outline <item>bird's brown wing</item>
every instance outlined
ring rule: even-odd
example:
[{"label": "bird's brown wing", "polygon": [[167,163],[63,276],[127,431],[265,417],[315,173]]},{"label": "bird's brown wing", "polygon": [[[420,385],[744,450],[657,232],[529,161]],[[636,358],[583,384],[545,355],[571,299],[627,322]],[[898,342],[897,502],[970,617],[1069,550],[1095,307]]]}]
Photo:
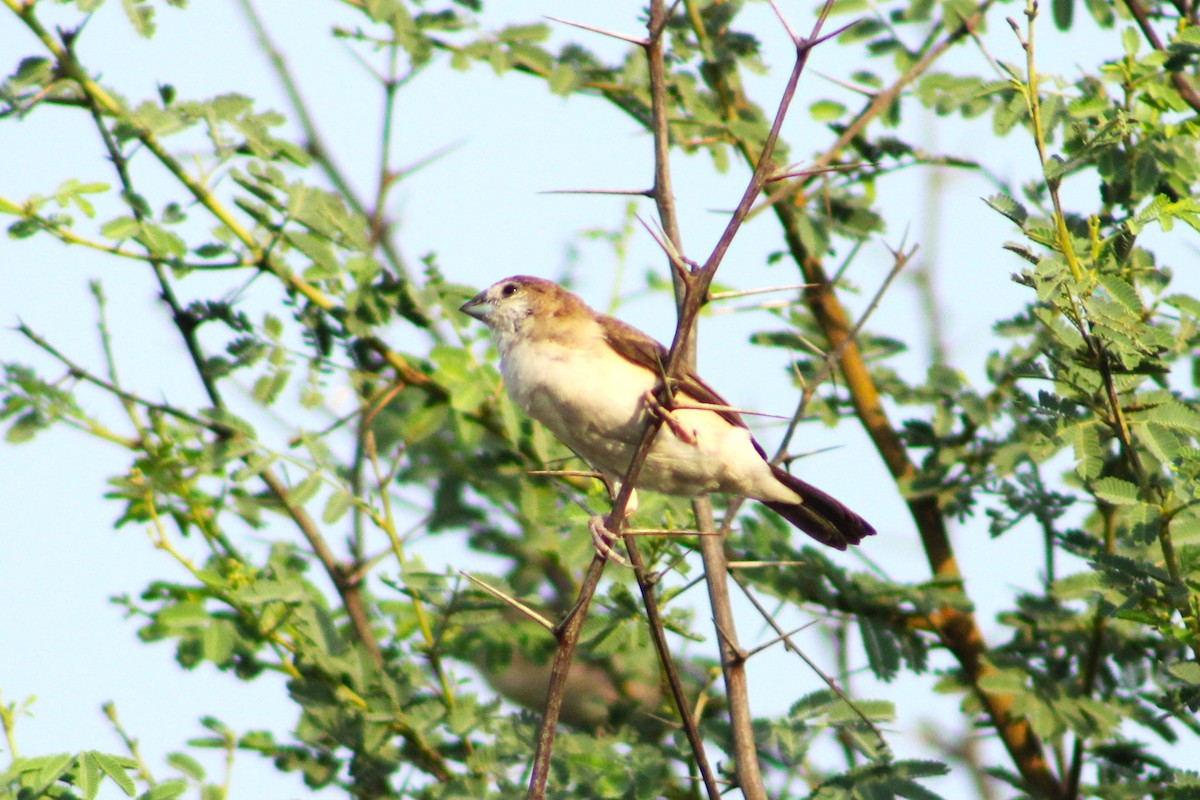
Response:
[{"label": "bird's brown wing", "polygon": [[[640,330],[617,319],[597,314],[597,318],[603,328],[607,342],[616,352],[629,361],[650,370],[660,377],[665,374],[669,353],[668,349]],[[726,408],[717,412],[723,419],[738,427],[747,428],[746,424],[738,413],[728,408],[729,404],[724,399],[693,372],[685,369],[675,379],[675,390],[700,403]]]},{"label": "bird's brown wing", "polygon": [[[771,469],[776,479],[799,496],[802,501],[794,503],[763,502],[770,508],[822,544],[841,550],[858,543],[864,538],[875,534],[875,529],[860,516],[831,496],[772,464]],[[664,375],[669,355],[668,350],[651,337],[636,328],[613,318],[597,314],[608,344],[625,359],[660,376]],[[677,379],[676,391],[700,403],[729,407],[725,400],[691,371],[684,370]],[[743,428],[747,427],[739,414],[733,410],[715,411],[730,424]],[[764,449],[751,437],[751,442],[764,461],[768,460]]]}]

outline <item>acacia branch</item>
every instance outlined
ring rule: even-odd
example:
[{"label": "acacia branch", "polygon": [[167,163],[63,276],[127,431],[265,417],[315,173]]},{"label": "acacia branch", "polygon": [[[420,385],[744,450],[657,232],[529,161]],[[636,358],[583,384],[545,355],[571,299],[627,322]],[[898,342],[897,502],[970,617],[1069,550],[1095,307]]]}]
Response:
[{"label": "acacia branch", "polygon": [[[833,3],[827,2],[820,12],[809,39],[799,40],[788,30],[796,50],[796,58],[770,129],[753,169],[753,173],[735,211],[704,266],[687,273],[680,269],[672,269],[678,306],[678,321],[665,370],[668,379],[682,367],[695,368],[695,321],[716,272],[726,252],[774,170],[773,157],[779,133],[812,48],[819,42],[820,31]],[[736,627],[728,583],[728,565],[723,541],[718,537],[701,535],[699,542],[714,624],[717,630],[728,703],[738,783],[746,799],[766,798],[749,705],[749,688],[743,655],[736,638]],[[655,197],[661,223],[672,253],[683,253],[669,180],[669,130],[666,109],[666,81],[661,44],[656,50],[653,43],[662,39],[660,30],[648,49],[655,144]],[[703,532],[716,531],[711,502],[705,497],[692,502],[698,529]],[[655,25],[664,26],[666,21],[661,0],[651,4],[651,33]]]},{"label": "acacia branch", "polygon": [[[915,478],[919,471],[909,458],[902,439],[892,425],[861,352],[851,336],[852,326],[818,257],[806,248],[799,233],[802,210],[792,203],[774,202],[772,206],[782,227],[789,251],[808,285],[803,297],[833,352],[841,352],[839,364],[857,416],[896,482],[903,485]],[[1050,768],[1039,739],[1035,735],[1027,719],[1014,711],[1014,697],[983,689],[984,679],[996,672],[986,658],[988,649],[973,613],[948,605],[938,610],[929,620],[934,632],[961,665],[967,683],[975,693],[1031,792],[1046,798],[1063,798],[1063,787]],[[936,497],[925,495],[905,499],[919,532],[934,577],[964,595],[963,580]],[[979,24],[994,0],[984,0],[970,17],[925,54],[896,84],[873,99],[850,127],[816,162],[819,167],[827,164],[899,95],[902,88],[922,74],[951,44],[963,38]],[[735,103],[747,102],[740,88],[725,82],[714,89]],[[746,162],[754,163],[754,144],[741,139],[738,144]]]},{"label": "acacia branch", "polygon": [[[567,674],[577,645],[579,630],[607,559],[598,554],[592,563],[577,602],[559,634],[546,706],[541,724],[528,796],[528,800],[541,800],[544,796],[554,732],[566,687]],[[662,39],[667,19],[662,0],[652,0],[648,25],[650,35],[647,40],[637,42],[646,51],[652,78],[653,125],[655,146],[655,182],[652,194],[658,203],[664,230],[672,243],[678,243],[679,235],[670,183],[663,48]],[[700,773],[710,800],[719,800],[720,791],[708,761],[696,723],[667,644],[651,582],[634,535],[624,535],[623,540],[633,566],[646,611],[648,626]],[[621,534],[626,522],[626,510],[642,467],[662,424],[661,417],[650,417],[604,525],[614,535]]]},{"label": "acacia branch", "polygon": [[[1126,0],[1126,4],[1147,41],[1156,51],[1164,51],[1164,46],[1159,36],[1151,24],[1147,11],[1141,4],[1140,0]],[[1200,112],[1200,95],[1181,72],[1171,71],[1170,80],[1184,102],[1196,112]]]},{"label": "acacia branch", "polygon": [[920,58],[915,61],[902,75],[887,88],[872,95],[870,100],[845,128],[834,142],[815,158],[802,177],[790,182],[781,182],[780,188],[770,193],[761,207],[776,205],[802,191],[832,167],[843,151],[876,119],[887,111],[900,97],[904,89],[929,70],[933,63],[953,45],[970,35],[978,28],[995,0],[982,0],[972,14],[965,18],[940,40],[931,43]]},{"label": "acacia branch", "polygon": [[579,595],[575,605],[555,631],[558,644],[552,666],[546,704],[540,726],[533,762],[527,800],[542,800],[545,796],[553,744],[564,698],[570,669],[587,612],[607,562],[604,556],[597,553],[592,562],[581,586]]},{"label": "acacia branch", "polygon": [[[850,325],[848,317],[818,259],[807,251],[799,235],[799,212],[789,204],[777,203],[774,208],[784,230],[789,249],[807,282],[817,285],[805,291],[805,301],[833,349],[843,349],[839,364],[855,412],[897,484],[904,485],[916,478],[919,471],[909,458],[902,439],[892,425],[858,345],[849,339]],[[976,695],[1030,790],[1041,797],[1062,798],[1064,789],[1050,769],[1041,744],[1026,718],[1014,711],[1014,697],[983,689],[983,680],[997,671],[986,659],[988,649],[973,613],[953,606],[944,606],[929,618],[935,632],[963,669],[966,681]],[[935,579],[965,595],[962,577],[936,496],[920,495],[905,498]]]}]

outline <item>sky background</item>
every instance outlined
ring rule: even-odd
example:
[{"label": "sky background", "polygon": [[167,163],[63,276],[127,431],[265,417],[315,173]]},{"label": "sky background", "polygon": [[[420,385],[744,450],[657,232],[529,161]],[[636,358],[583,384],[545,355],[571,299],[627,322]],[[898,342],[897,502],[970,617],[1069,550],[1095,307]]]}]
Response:
[{"label": "sky background", "polygon": [[[18,448],[0,442],[0,697],[7,704],[36,694],[31,716],[18,722],[17,739],[22,755],[90,749],[117,752],[121,747],[98,709],[110,699],[161,775],[163,755],[204,732],[196,720],[210,713],[237,730],[267,727],[284,736],[295,715],[278,678],[243,684],[205,665],[190,673],[177,668],[171,644],[141,645],[136,622],[107,600],[164,576],[185,579],[136,525],[112,531],[120,506],[104,500],[105,480],[129,468],[124,452],[66,429],[55,429]],[[619,226],[626,198],[548,195],[547,189],[644,188],[651,178],[652,144],[636,124],[599,99],[550,97],[539,82],[512,73],[498,79],[486,66],[456,73],[442,63],[400,92],[393,143],[400,167],[444,150],[443,156],[401,184],[388,206],[410,264],[432,252],[449,280],[481,287],[515,272],[556,278],[568,267],[585,299],[606,308],[615,286],[612,252],[600,243],[578,240],[581,231]],[[34,364],[60,374],[13,329],[19,318],[83,364],[101,365],[89,279],[100,279],[109,298],[114,341],[126,383],[148,396],[195,404],[201,395],[188,364],[180,362],[177,334],[160,308],[148,270],[36,238],[18,241],[0,238],[0,360]],[[979,385],[994,320],[1019,308],[1027,293],[1008,277],[1022,264],[1000,247],[1017,233],[979,199],[997,190],[982,171],[942,171],[940,194],[930,195],[932,170],[906,170],[877,182],[888,232],[864,247],[849,276],[863,291],[846,302],[861,312],[893,264],[888,246],[918,243],[921,260],[934,264],[950,361]],[[117,3],[108,3],[94,16],[80,41],[80,59],[130,100],[154,99],[160,82],[172,83],[181,99],[236,91],[256,98],[258,110],[288,106],[235,1],[211,0],[183,13],[161,7],[157,36],[146,42],[132,32]],[[261,10],[341,164],[363,194],[374,192],[380,99],[346,46],[328,35],[338,4],[261,2]],[[837,448],[799,464],[798,471],[871,519],[881,534],[842,563],[869,557],[901,581],[928,576],[921,547],[893,484],[856,424],[831,431],[810,423],[795,449]],[[50,191],[68,177],[115,183],[84,114],[41,106],[23,121],[0,120],[0,196],[13,200]],[[779,351],[750,347],[746,336],[772,324],[763,313],[710,314],[701,324],[700,372],[736,406],[789,415],[794,401]],[[982,517],[955,528],[955,545],[990,640],[1001,640],[994,614],[1016,587],[1036,585],[1041,536],[1030,528],[991,542]],[[705,156],[673,160],[687,256],[703,261],[747,181],[742,168],[717,177]],[[1016,182],[1027,179],[1037,160],[1025,135],[993,140],[989,120],[948,124],[910,114],[899,133],[947,154],[985,160],[991,175]],[[821,148],[831,134],[809,118],[807,105],[825,97],[859,105],[838,83],[859,67],[835,46],[815,53],[784,131],[798,158]],[[765,218],[748,224],[727,257],[717,280],[745,289],[796,282],[794,269],[764,265],[775,243],[773,223]],[[819,688],[819,679],[780,652],[751,661],[754,711],[776,714],[795,698]],[[558,3],[521,1],[502,3],[504,20],[529,21],[553,14],[635,34],[641,3]],[[1067,39],[1045,20],[1038,30],[1042,69],[1073,75],[1120,35],[1083,24]],[[926,327],[910,282],[901,277],[871,321],[871,329],[919,343]],[[749,11],[767,46],[771,73],[750,83],[753,96],[772,108],[786,78],[787,41],[763,3]],[[299,781],[242,755],[235,770],[233,798],[306,794]],[[897,700],[904,731],[937,715],[926,676],[874,694]],[[675,316],[666,296],[632,298],[619,314],[661,340],[670,341]],[[663,273],[663,259],[646,233],[637,231],[619,290],[635,294],[647,269]],[[7,10],[0,14],[0,68],[10,70],[22,56],[39,53],[35,41]],[[1017,63],[1023,56],[1001,16],[1021,13],[1009,3],[983,39],[994,56]],[[460,541],[424,542],[419,554],[434,566],[462,565]],[[622,51],[614,42],[557,26],[554,40],[578,39],[606,56]],[[978,71],[984,57],[969,46],[944,59],[941,70]],[[1066,196],[1090,203],[1095,187],[1084,176],[1068,182]],[[927,360],[919,349],[897,362],[910,379],[918,379]],[[783,2],[796,27],[807,30],[811,5]],[[42,3],[48,20],[73,25],[74,10]],[[758,434],[770,450],[781,432],[768,424]],[[164,176],[146,173],[146,187],[172,190]],[[189,279],[184,291],[199,293],[221,284]],[[265,422],[266,434],[283,437],[289,429]],[[809,638],[818,661],[831,665],[815,638]],[[90,394],[94,409],[114,410]],[[1194,276],[1177,288],[1196,291]],[[903,755],[906,736],[891,739]],[[251,292],[249,304],[271,302]],[[745,639],[763,634],[750,624]]]}]

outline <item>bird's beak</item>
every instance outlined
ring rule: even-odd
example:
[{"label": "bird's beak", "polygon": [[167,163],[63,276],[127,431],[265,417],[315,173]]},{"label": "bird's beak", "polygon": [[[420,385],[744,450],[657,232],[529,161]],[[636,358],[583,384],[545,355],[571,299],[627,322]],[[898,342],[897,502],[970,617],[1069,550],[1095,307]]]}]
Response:
[{"label": "bird's beak", "polygon": [[480,292],[461,306],[459,310],[468,315],[485,323],[487,323],[491,316],[493,311],[492,305],[487,301],[485,292]]}]

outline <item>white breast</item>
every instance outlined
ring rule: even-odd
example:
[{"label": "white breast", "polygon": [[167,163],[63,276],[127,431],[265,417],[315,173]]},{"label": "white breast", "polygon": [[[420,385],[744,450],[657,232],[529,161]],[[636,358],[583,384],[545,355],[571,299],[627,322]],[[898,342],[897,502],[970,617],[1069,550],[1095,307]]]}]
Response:
[{"label": "white breast", "polygon": [[600,338],[591,343],[567,346],[553,342],[517,343],[502,358],[501,368],[508,393],[523,411],[546,426],[565,444],[602,470],[619,471],[628,460],[625,448],[636,446],[644,423],[642,396],[654,386],[653,375],[616,355]]},{"label": "white breast", "polygon": [[[565,345],[547,341],[511,340],[501,344],[501,369],[508,394],[524,412],[547,427],[557,438],[596,468],[616,479],[623,476],[643,433],[647,416],[645,395],[656,387],[656,376],[614,353],[597,330],[597,336]],[[711,411],[678,410],[675,417],[695,441],[681,441],[666,425],[661,428],[638,481],[638,487],[675,495],[696,496],[713,490],[768,499],[794,500],[795,496],[773,478],[767,465],[753,445],[748,430],[734,426]]]}]

